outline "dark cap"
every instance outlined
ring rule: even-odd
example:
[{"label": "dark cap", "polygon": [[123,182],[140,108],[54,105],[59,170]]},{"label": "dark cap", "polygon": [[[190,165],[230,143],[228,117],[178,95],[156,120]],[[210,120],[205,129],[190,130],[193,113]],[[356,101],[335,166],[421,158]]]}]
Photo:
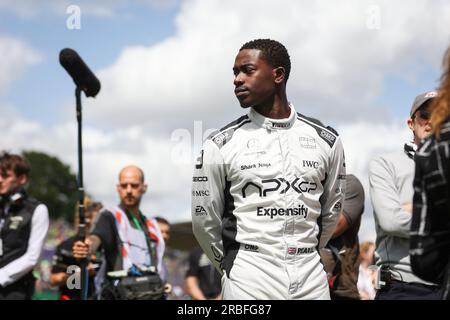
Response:
[{"label": "dark cap", "polygon": [[412,117],[417,110],[425,104],[423,103],[425,103],[431,99],[437,97],[437,91],[431,91],[419,95],[416,97],[413,103],[410,113],[410,117]]}]

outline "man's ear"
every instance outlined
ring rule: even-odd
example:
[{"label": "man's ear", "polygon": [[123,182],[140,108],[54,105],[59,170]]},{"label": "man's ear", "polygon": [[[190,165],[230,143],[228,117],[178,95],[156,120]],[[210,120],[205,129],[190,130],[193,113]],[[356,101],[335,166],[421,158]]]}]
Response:
[{"label": "man's ear", "polygon": [[147,193],[146,192],[148,188],[148,185],[146,184],[144,184],[143,187],[143,193]]},{"label": "man's ear", "polygon": [[413,131],[414,131],[414,126],[413,128],[414,120],[410,118],[408,118],[407,123],[408,127]]},{"label": "man's ear", "polygon": [[28,182],[29,179],[27,175],[23,174],[19,176],[18,177],[18,181],[21,186],[25,186]]},{"label": "man's ear", "polygon": [[278,67],[274,69],[273,68],[273,73],[274,81],[276,84],[280,84],[285,81],[286,73],[285,68],[283,67]]}]

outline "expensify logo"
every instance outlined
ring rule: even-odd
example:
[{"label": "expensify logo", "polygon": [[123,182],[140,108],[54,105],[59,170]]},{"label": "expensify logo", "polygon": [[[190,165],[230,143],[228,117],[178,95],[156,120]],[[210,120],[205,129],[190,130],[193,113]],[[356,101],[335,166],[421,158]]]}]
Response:
[{"label": "expensify logo", "polygon": [[273,208],[257,207],[257,216],[268,216],[272,219],[277,216],[298,216],[302,217],[306,219],[308,215],[308,208],[307,208],[302,204],[303,205],[298,205],[298,207],[290,208]]}]

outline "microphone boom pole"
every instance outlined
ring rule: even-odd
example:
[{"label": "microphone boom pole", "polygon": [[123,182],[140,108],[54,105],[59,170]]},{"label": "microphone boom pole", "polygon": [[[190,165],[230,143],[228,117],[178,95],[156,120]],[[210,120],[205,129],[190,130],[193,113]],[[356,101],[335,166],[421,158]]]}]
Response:
[{"label": "microphone boom pole", "polygon": [[[78,187],[79,209],[79,222],[77,238],[81,241],[85,241],[86,235],[85,213],[84,202],[84,195],[83,172],[82,147],[82,117],[81,88],[77,86],[75,90],[76,102],[76,113],[78,128]],[[88,294],[88,273],[87,269],[88,263],[88,259],[83,259],[80,261],[81,277],[81,288],[80,288],[82,300],[87,300]]]},{"label": "microphone boom pole", "polygon": [[[84,201],[83,169],[82,152],[82,114],[81,91],[84,91],[87,97],[95,97],[100,90],[100,82],[81,58],[73,49],[67,48],[60,51],[59,62],[72,78],[76,86],[75,94],[76,98],[76,114],[78,126],[78,176],[77,180],[78,188],[79,210],[79,222],[77,239],[84,242],[86,237],[86,227]],[[79,265],[81,269],[81,300],[87,300],[88,296],[88,273],[87,268],[89,260],[89,257],[81,260]]]}]

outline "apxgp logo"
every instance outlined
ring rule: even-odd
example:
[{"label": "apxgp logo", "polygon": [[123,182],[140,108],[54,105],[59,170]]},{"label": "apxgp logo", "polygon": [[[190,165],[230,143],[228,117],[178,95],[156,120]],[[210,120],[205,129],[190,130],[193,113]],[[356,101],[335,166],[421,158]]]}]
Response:
[{"label": "apxgp logo", "polygon": [[308,193],[317,189],[317,185],[315,182],[305,181],[300,179],[296,177],[293,181],[289,182],[283,178],[267,179],[261,181],[262,186],[259,185],[253,182],[246,183],[242,189],[242,195],[245,199],[250,192],[251,194],[252,189],[257,191],[260,197],[266,197],[269,193],[279,191],[277,190],[281,189],[280,194],[284,194],[292,187],[293,190],[298,193]]}]

